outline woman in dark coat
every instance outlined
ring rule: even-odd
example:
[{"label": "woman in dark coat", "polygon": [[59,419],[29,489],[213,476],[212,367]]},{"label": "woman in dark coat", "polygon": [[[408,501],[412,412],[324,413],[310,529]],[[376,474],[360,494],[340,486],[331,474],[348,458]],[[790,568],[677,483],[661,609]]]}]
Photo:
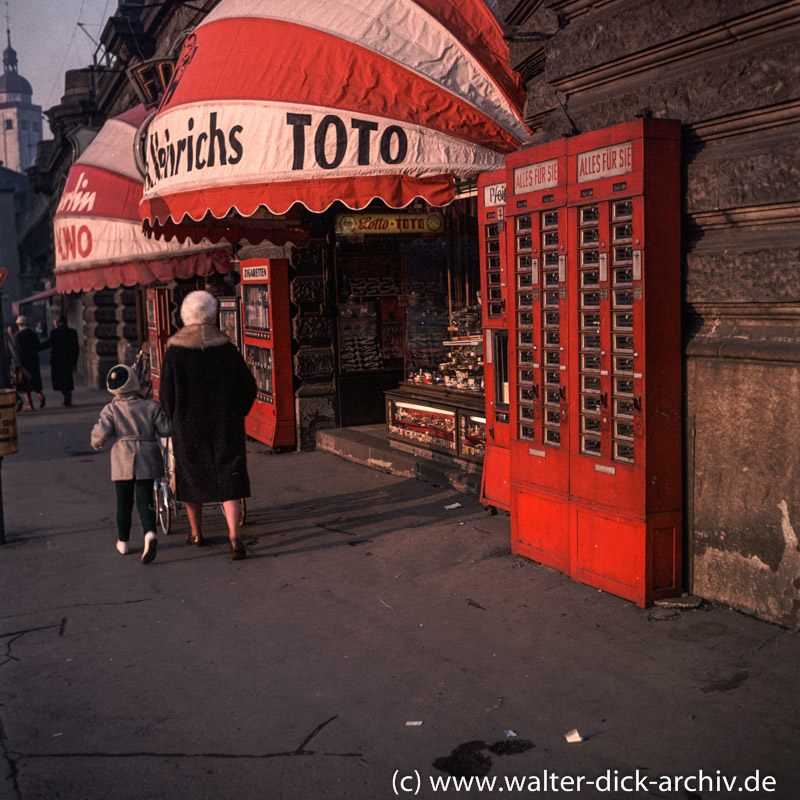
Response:
[{"label": "woman in dark coat", "polygon": [[202,503],[222,502],[229,530],[231,556],[236,561],[247,555],[239,536],[240,498],[249,496],[250,490],[246,461],[246,443],[244,420],[256,397],[256,383],[238,350],[216,326],[217,301],[209,292],[195,290],[184,299],[181,310],[184,327],[168,340],[161,376],[160,403],[172,422],[173,448],[176,466],[176,498],[186,504],[191,530],[187,542],[195,546],[203,546],[202,525]]},{"label": "woman in dark coat", "polygon": [[73,372],[78,364],[79,352],[79,344],[77,332],[67,326],[66,318],[62,315],[56,318],[54,326],[50,333],[49,338],[41,349],[51,349],[51,378],[53,389],[62,393],[64,400],[63,405],[71,406],[74,387]]},{"label": "woman in dark coat", "polygon": [[38,397],[41,409],[45,406],[46,399],[44,394],[40,369],[39,352],[42,348],[38,337],[34,331],[30,329],[27,316],[19,315],[16,320],[18,331],[13,336],[14,345],[19,358],[21,380],[15,388],[25,396],[27,410],[34,410],[31,395],[35,390]]}]

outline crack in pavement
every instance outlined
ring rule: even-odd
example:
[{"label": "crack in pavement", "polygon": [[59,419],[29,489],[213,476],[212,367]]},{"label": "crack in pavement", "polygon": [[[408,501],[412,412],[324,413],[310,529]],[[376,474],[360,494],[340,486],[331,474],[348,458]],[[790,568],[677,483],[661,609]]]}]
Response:
[{"label": "crack in pavement", "polygon": [[171,758],[206,759],[210,758],[231,760],[254,759],[266,759],[288,757],[322,755],[328,757],[361,758],[363,753],[343,753],[309,750],[307,746],[325,727],[338,718],[336,715],[317,726],[296,749],[285,751],[237,754],[212,752],[196,753],[137,751],[122,753],[94,752],[30,753],[11,751],[4,747],[7,760],[13,765],[14,775],[17,771],[16,763],[23,760],[34,759],[51,759],[98,758],[107,759],[150,758]]},{"label": "crack in pavement", "polygon": [[141,598],[143,599],[112,602],[84,603],[78,603],[70,605],[54,607],[45,611],[28,611],[10,615],[0,616],[0,620],[12,619],[17,617],[35,615],[35,614],[46,613],[53,610],[61,610],[85,607],[121,606],[146,602],[150,602],[153,598]]},{"label": "crack in pavement", "polygon": [[313,523],[315,527],[320,528],[327,531],[341,534],[349,536],[356,536],[356,533],[332,527],[324,524],[318,523]]},{"label": "crack in pavement", "polygon": [[2,760],[7,765],[5,779],[10,781],[13,788],[14,798],[21,798],[21,793],[18,781],[18,772],[16,763],[11,757],[8,749],[8,745],[2,718],[0,718],[0,748],[2,748]]},{"label": "crack in pavement", "polygon": [[0,667],[1,667],[12,661],[21,661],[11,653],[12,645],[20,638],[30,633],[57,628],[59,632],[58,635],[63,637],[67,621],[67,617],[63,617],[58,625],[50,625],[31,628],[23,630],[0,634],[0,639],[8,639],[4,644],[5,652],[0,652]]}]

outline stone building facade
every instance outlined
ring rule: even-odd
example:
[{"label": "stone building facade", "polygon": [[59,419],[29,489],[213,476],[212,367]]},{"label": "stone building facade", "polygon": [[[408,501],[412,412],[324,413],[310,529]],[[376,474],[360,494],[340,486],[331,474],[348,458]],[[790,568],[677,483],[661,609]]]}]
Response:
[{"label": "stone building facade", "polygon": [[671,0],[662,3],[649,0],[500,0],[499,7],[509,32],[513,66],[521,71],[528,90],[527,120],[539,142],[599,129],[643,115],[682,120],[684,389],[685,559],[687,588],[699,595],[794,628],[800,627],[800,430],[795,422],[800,413],[800,150],[800,14],[795,3],[770,0]]}]

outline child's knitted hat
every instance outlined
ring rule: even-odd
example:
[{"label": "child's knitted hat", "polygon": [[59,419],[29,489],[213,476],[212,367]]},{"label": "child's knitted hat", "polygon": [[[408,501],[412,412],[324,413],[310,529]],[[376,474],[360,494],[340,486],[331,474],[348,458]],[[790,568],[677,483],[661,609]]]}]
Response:
[{"label": "child's knitted hat", "polygon": [[135,373],[127,365],[118,364],[111,368],[107,376],[107,390],[117,396],[139,392],[141,388],[140,383]]}]

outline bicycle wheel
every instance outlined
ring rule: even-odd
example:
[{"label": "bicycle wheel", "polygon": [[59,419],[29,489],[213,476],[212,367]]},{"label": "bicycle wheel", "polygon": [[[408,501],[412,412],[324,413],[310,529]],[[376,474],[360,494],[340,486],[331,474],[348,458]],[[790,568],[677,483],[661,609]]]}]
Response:
[{"label": "bicycle wheel", "polygon": [[169,493],[169,488],[167,484],[157,479],[154,482],[154,496],[156,513],[159,527],[164,535],[168,535],[170,531],[172,514]]}]

